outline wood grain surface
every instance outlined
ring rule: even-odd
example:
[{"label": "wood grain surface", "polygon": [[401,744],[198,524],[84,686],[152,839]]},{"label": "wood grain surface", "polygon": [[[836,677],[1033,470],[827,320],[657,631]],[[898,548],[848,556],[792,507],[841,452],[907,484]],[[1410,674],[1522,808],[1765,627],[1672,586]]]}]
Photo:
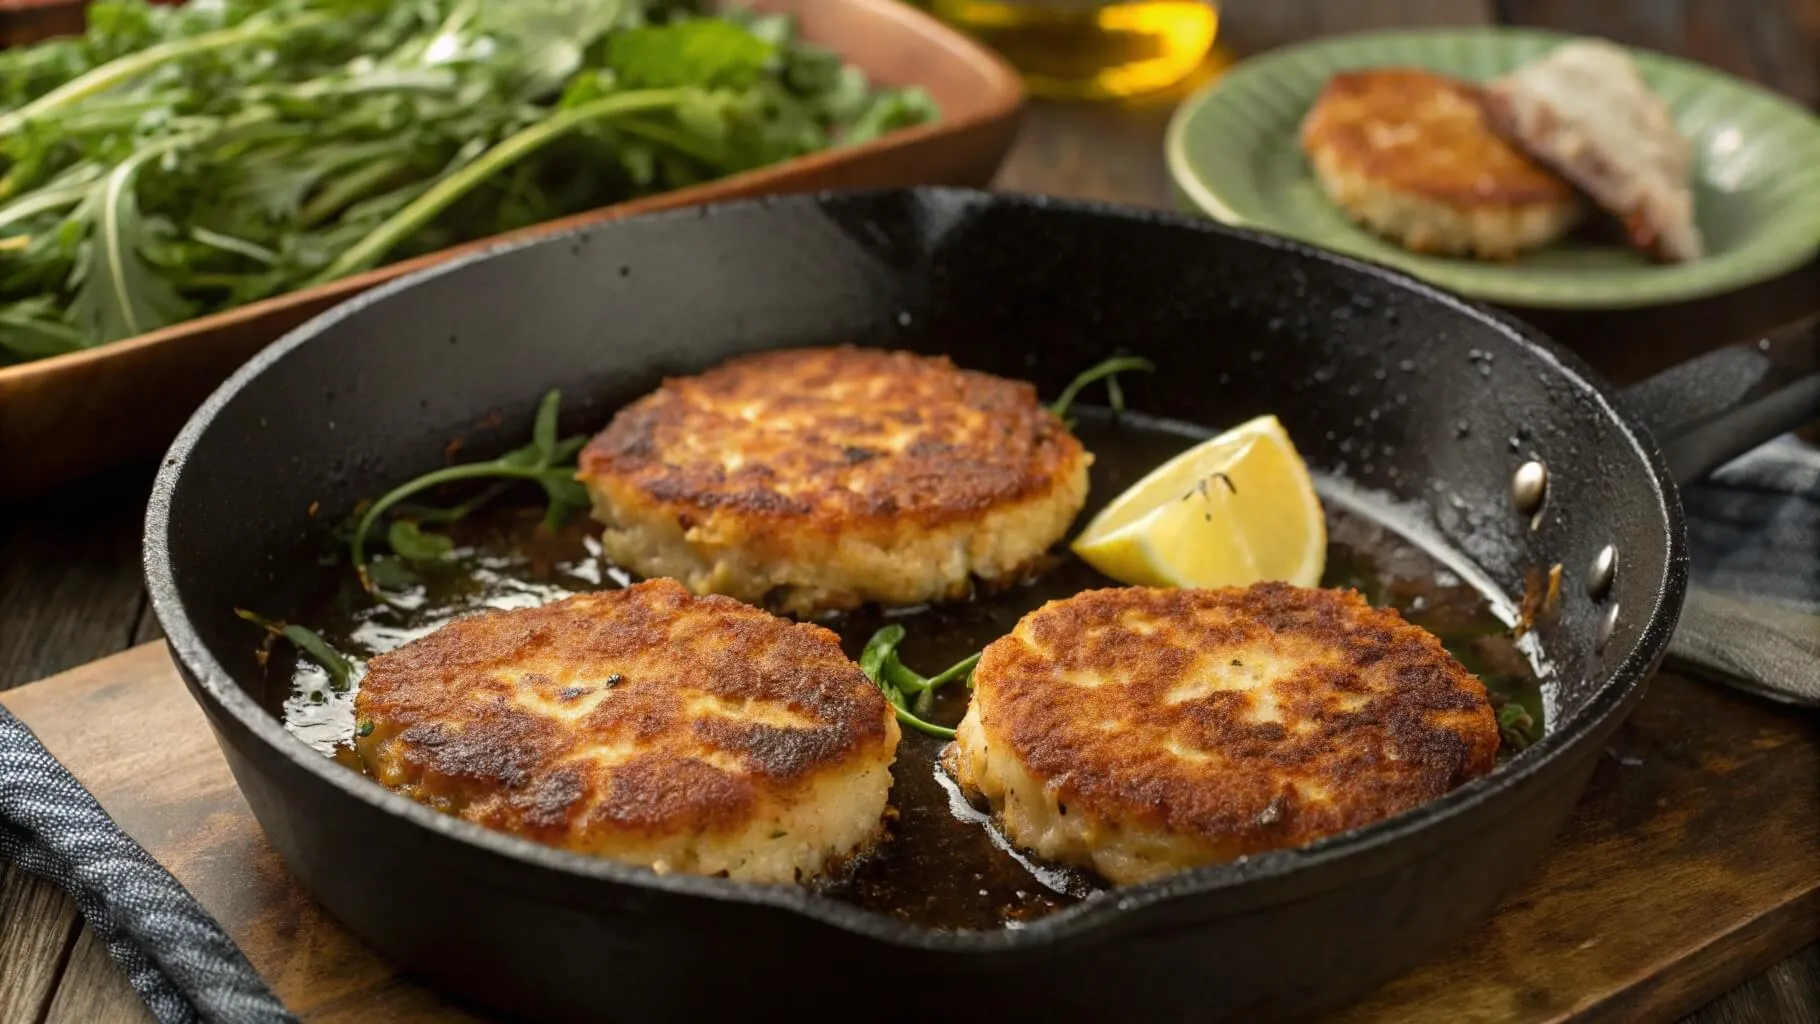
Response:
[{"label": "wood grain surface", "polygon": [[[1708,60],[1813,106],[1820,98],[1820,0],[1311,0],[1223,0],[1222,50],[1190,86],[1213,77],[1222,61],[1307,37],[1355,28],[1500,21],[1603,34],[1624,42]],[[27,503],[0,503],[0,691],[157,637],[140,582],[137,540],[150,469],[136,467]],[[118,971],[82,925],[71,901],[43,882],[0,864],[0,1024],[60,1020],[126,1021],[146,1019]],[[1160,153],[1163,125],[1186,88],[1137,101],[1107,105],[1038,104],[1027,112],[1019,142],[997,182],[1001,187],[1161,206],[1168,200]],[[1607,313],[1519,311],[1619,382],[1633,380],[1713,346],[1740,341],[1820,309],[1820,263],[1732,295],[1655,309]],[[1690,1014],[1685,1024],[1820,1024],[1820,946],[1809,944]],[[1794,728],[1812,718],[1715,691],[1665,672],[1644,711],[1689,697],[1689,707],[1723,715],[1738,707],[1778,728]],[[1769,959],[1788,934],[1745,931],[1736,947],[1743,959],[1713,967],[1694,957],[1691,984],[1708,993],[1760,953]],[[396,985],[363,1004],[321,1005],[318,1020],[382,1019],[390,1008],[409,1009],[413,989]],[[1675,998],[1607,1007],[1609,1020],[1671,1019]],[[1811,768],[1806,779],[1790,779],[1796,796],[1806,794],[1808,820],[1820,819],[1820,772]],[[1457,1020],[1505,1020],[1461,998]],[[1743,849],[1760,851],[1759,837],[1777,831],[1765,823],[1736,839]],[[1672,972],[1646,986],[1671,991],[1691,981]],[[18,0],[0,0],[0,14],[21,6]],[[1626,766],[1601,767],[1601,778]]]},{"label": "wood grain surface", "polygon": [[[1672,677],[1660,677],[1639,709],[1613,739],[1565,832],[1534,876],[1488,920],[1447,952],[1334,1018],[1335,1024],[1640,1020],[1684,1012],[1820,933],[1820,816],[1814,815],[1812,782],[1820,773],[1820,718],[1784,716],[1749,698]],[[373,1018],[407,1021],[448,1020],[457,1011],[434,994],[412,984],[341,928],[304,892],[267,841],[234,783],[200,708],[189,698],[162,644],[154,642],[0,696],[125,829],[171,871],[225,927],[286,1004],[308,1019]],[[64,986],[51,1002],[51,1019],[116,1020],[130,1015],[118,988]],[[72,967],[103,954],[85,931],[71,954]]]}]

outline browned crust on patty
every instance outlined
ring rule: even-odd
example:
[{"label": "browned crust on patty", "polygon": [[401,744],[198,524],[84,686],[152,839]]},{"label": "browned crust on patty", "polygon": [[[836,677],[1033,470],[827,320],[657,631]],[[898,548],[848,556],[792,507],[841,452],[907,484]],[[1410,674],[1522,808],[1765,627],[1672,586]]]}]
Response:
[{"label": "browned crust on patty", "polygon": [[1384,187],[1459,207],[1570,203],[1576,200],[1572,186],[1547,167],[1524,154],[1490,126],[1481,105],[1480,90],[1473,84],[1419,69],[1377,68],[1333,74],[1301,125],[1301,143],[1306,153],[1326,152],[1353,173],[1368,176]]},{"label": "browned crust on patty", "polygon": [[[695,595],[666,579],[557,601],[542,607],[469,616],[372,661],[356,697],[357,718],[376,726],[359,744],[364,759],[391,765],[406,781],[399,788],[422,801],[488,826],[560,845],[583,845],[588,832],[711,832],[737,829],[761,801],[804,789],[817,774],[843,764],[854,752],[885,743],[887,708],[881,695],[841,650],[837,636],[823,627],[783,620],[729,598]],[[750,703],[786,724],[740,716]],[[719,702],[733,714],[702,714],[703,702]],[[571,722],[558,709],[592,705]]]},{"label": "browned crust on patty", "polygon": [[1067,479],[1085,453],[1063,423],[1039,402],[1033,385],[955,367],[947,358],[845,346],[774,351],[737,358],[697,376],[667,379],[657,391],[622,409],[580,455],[582,479],[614,478],[681,518],[685,529],[711,515],[737,514],[759,532],[766,524],[833,531],[873,524],[933,527],[978,517],[985,512],[1047,494]]},{"label": "browned crust on patty", "polygon": [[[974,676],[976,708],[991,740],[1007,745],[1032,776],[1055,788],[1062,805],[1135,827],[1193,836],[1229,856],[1300,844],[1376,821],[1429,801],[1493,768],[1500,737],[1484,688],[1427,631],[1407,623],[1393,610],[1371,608],[1356,592],[1262,584],[1219,590],[1122,588],[1093,591],[1048,604],[1022,619],[1013,634],[988,645]],[[1260,719],[1255,691],[1204,686],[1245,658],[1265,658],[1290,670],[1273,673],[1264,684],[1276,701],[1276,721]],[[1102,679],[1098,686],[1069,680]]]}]

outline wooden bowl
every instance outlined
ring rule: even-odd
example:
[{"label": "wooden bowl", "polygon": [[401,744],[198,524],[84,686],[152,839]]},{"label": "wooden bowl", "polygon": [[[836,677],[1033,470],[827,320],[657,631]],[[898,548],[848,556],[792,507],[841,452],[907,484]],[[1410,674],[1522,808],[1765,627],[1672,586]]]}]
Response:
[{"label": "wooden bowl", "polygon": [[[930,16],[893,0],[749,0],[754,9],[795,14],[805,39],[833,48],[883,86],[921,85],[941,109],[938,122],[898,131],[863,145],[811,155],[747,173],[595,210],[476,241],[81,352],[0,368],[0,501],[36,494],[93,473],[161,453],[194,408],[245,359],[276,338],[336,303],[382,282],[502,240],[522,241],[580,225],[672,207],[763,194],[924,184],[979,185],[989,182],[1013,142],[1025,96],[1017,74],[997,56]],[[51,0],[0,10],[0,38],[13,43],[80,28],[81,1]]]}]

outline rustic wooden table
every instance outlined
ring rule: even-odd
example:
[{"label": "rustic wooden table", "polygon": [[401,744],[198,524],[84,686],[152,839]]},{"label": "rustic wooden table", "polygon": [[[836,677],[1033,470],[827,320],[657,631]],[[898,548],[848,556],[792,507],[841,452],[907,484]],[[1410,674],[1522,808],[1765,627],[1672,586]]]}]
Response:
[{"label": "rustic wooden table", "polygon": [[[1776,89],[1812,108],[1820,104],[1820,0],[1239,0],[1225,0],[1222,48],[1242,55],[1301,38],[1371,27],[1503,22],[1590,33],[1703,61]],[[16,686],[159,637],[140,582],[139,531],[150,471],[141,469],[96,480],[31,504],[0,510],[0,689]],[[47,1021],[91,1023],[144,1020],[147,1014],[65,895],[17,869],[0,863],[0,1024]],[[1000,182],[1000,187],[1161,206],[1169,200],[1160,154],[1164,123],[1185,89],[1121,105],[1035,104]],[[1573,347],[1616,381],[1634,380],[1700,350],[1741,340],[1820,311],[1819,262],[1772,282],[1717,299],[1628,313],[1519,312]],[[1820,1022],[1820,946],[1808,946],[1713,1001],[1687,1018],[1697,1022]],[[1200,79],[1218,72],[1212,61]]]}]

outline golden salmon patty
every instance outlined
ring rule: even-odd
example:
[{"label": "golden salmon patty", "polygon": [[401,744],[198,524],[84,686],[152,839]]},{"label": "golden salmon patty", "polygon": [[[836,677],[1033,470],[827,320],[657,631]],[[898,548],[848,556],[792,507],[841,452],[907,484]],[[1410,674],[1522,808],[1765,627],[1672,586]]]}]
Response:
[{"label": "golden salmon patty", "polygon": [[1420,69],[1380,68],[1338,73],[1331,78],[1301,125],[1301,143],[1328,197],[1355,220],[1414,251],[1505,258],[1554,242],[1575,224],[1584,210],[1572,186],[1493,131],[1476,86]]},{"label": "golden salmon patty", "polygon": [[1090,869],[1116,884],[1129,884],[1266,850],[1299,845],[1413,809],[1492,769],[1499,742],[1497,725],[1483,685],[1454,659],[1434,636],[1389,610],[1372,608],[1355,592],[1265,584],[1216,590],[1128,588],[1096,590],[1047,604],[1023,618],[1011,634],[988,645],[975,671],[972,701],[946,759],[962,789],[989,802],[1011,842],[1051,860]]},{"label": "golden salmon patty", "polygon": [[541,607],[470,616],[373,660],[355,698],[358,754],[379,782],[430,806],[487,827],[562,848],[650,867],[661,873],[717,874],[762,883],[806,879],[865,847],[880,834],[900,731],[889,705],[824,627],[787,621],[725,597],[693,595],[672,580],[654,580],[627,588],[567,598]]},{"label": "golden salmon patty", "polygon": [[958,368],[945,358],[849,347],[775,351],[738,358],[697,376],[666,380],[658,390],[621,410],[580,455],[580,478],[590,491],[606,557],[640,576],[677,578],[697,593],[720,593],[801,617],[865,604],[907,605],[965,596],[976,581],[998,584],[1022,578],[1067,529],[1085,501],[1090,456],[1057,417],[1040,403],[1032,385]]}]

